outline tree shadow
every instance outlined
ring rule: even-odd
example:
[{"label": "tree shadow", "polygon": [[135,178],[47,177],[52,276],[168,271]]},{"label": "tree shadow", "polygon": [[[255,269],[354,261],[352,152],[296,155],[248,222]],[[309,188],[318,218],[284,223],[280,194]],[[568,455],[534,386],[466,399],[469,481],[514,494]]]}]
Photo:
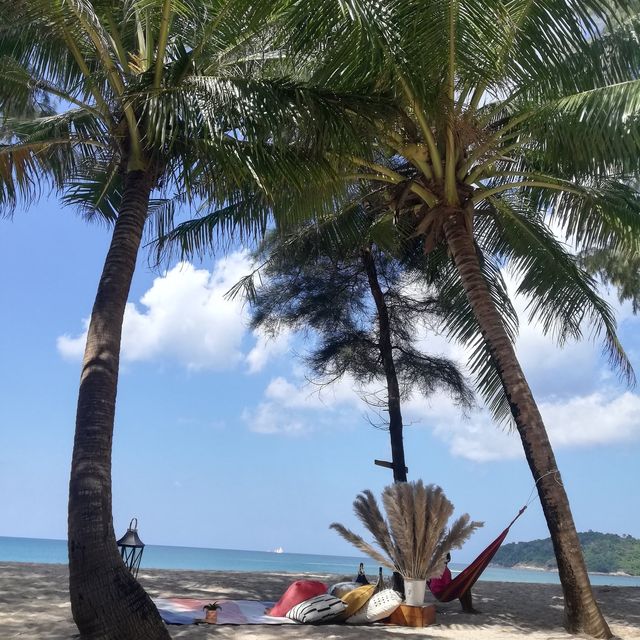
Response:
[{"label": "tree shadow", "polygon": [[[180,639],[216,637],[222,639],[299,640],[303,639],[360,640],[384,633],[388,638],[446,640],[458,638],[476,638],[489,640],[497,634],[504,636],[536,635],[547,640],[568,640],[572,639],[563,629],[563,600],[560,585],[480,582],[474,588],[474,605],[482,612],[476,615],[464,614],[457,601],[446,604],[436,603],[437,615],[436,625],[421,629],[377,625],[373,626],[326,625],[318,626],[222,625],[211,628],[207,625],[169,626],[171,637]],[[7,640],[15,638],[37,638],[41,640],[67,640],[77,637],[77,630],[72,620],[68,591],[68,570],[66,565],[15,563],[0,563],[0,639]],[[277,601],[290,583],[298,579],[317,579],[329,584],[345,578],[326,574],[309,575],[291,574],[141,569],[139,581],[152,597],[178,597],[214,600],[218,598]],[[640,587],[616,587],[596,586],[594,593],[613,632],[628,640],[640,640]]]}]

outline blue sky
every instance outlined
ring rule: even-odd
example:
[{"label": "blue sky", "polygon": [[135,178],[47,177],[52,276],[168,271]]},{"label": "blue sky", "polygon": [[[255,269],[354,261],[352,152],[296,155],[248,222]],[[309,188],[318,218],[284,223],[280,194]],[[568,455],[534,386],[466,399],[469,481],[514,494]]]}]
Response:
[{"label": "blue sky", "polygon": [[[390,471],[372,465],[375,458],[389,459],[388,434],[369,425],[366,409],[347,379],[318,395],[294,356],[305,349],[300,337],[284,336],[272,343],[246,330],[247,308],[224,299],[223,294],[250,267],[241,251],[193,266],[171,264],[154,271],[141,255],[132,289],[125,327],[114,445],[113,475],[115,533],[123,532],[132,516],[138,517],[142,539],[152,544],[267,550],[280,546],[291,552],[352,554],[352,548],[327,527],[335,520],[361,531],[350,510],[356,494],[367,487],[377,493],[391,480]],[[109,239],[107,228],[88,224],[53,200],[44,200],[30,210],[0,222],[0,396],[0,536],[66,537],[66,502],[84,321],[88,318]],[[600,357],[600,347],[586,341],[558,349],[523,317],[518,351],[546,421],[578,528],[640,535],[638,495],[640,440],[640,394],[621,385]],[[464,418],[446,397],[414,398],[405,406],[407,462],[410,478],[441,485],[460,513],[487,523],[453,559],[469,560],[502,529],[528,497],[533,484],[518,438],[497,428],[483,411]],[[617,303],[622,339],[640,375],[639,319]],[[547,537],[546,526],[537,500],[512,531],[511,541]],[[462,358],[462,351],[436,336],[427,338],[430,351]]]}]

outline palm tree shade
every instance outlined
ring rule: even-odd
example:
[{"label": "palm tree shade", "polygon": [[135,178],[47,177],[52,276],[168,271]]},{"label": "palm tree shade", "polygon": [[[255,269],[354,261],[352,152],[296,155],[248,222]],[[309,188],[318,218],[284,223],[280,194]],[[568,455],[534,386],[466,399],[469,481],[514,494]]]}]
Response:
[{"label": "palm tree shade", "polygon": [[543,421],[513,348],[514,326],[499,304],[508,298],[499,277],[500,268],[508,268],[519,280],[518,293],[529,299],[529,316],[562,341],[581,337],[586,322],[603,338],[607,354],[624,377],[633,382],[633,372],[616,335],[612,310],[595,292],[595,283],[551,229],[558,229],[579,249],[607,248],[628,253],[638,252],[640,233],[640,198],[632,186],[640,168],[640,89],[639,4],[625,0],[515,0],[507,3],[488,0],[299,0],[283,2],[283,37],[308,76],[337,90],[360,87],[394,96],[398,117],[380,120],[365,135],[374,143],[374,153],[333,158],[348,187],[334,196],[333,205],[348,212],[356,202],[376,208],[381,221],[395,221],[395,232],[420,241],[427,256],[427,274],[454,298],[448,334],[473,346],[471,367],[480,388],[497,417],[509,416],[517,429],[536,484],[556,554],[565,601],[566,627],[572,632],[610,638],[611,633],[593,596],[569,503]]},{"label": "palm tree shade", "polygon": [[[103,218],[114,228],[91,315],[81,374],[69,491],[68,541],[72,613],[82,638],[163,639],[170,637],[153,603],[124,564],[117,548],[112,519],[111,458],[123,317],[143,234],[170,230],[178,206],[231,207],[250,202],[258,232],[275,211],[269,196],[309,181],[308,167],[323,175],[308,150],[315,144],[343,137],[345,123],[367,108],[367,100],[351,105],[350,114],[339,118],[333,95],[311,90],[269,72],[270,58],[257,27],[268,29],[271,4],[237,0],[132,0],[113,2],[82,0],[2,1],[0,35],[0,111],[3,115],[0,155],[0,205],[6,214],[50,189],[91,218]],[[315,124],[305,137],[292,138],[292,122],[300,129],[307,118]]]}]

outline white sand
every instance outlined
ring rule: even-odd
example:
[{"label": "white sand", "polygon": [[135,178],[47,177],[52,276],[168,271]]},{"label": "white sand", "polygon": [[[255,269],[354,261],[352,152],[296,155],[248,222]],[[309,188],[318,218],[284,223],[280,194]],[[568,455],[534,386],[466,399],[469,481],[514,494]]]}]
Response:
[{"label": "white sand", "polygon": [[[423,629],[392,627],[350,627],[346,625],[236,626],[169,626],[172,638],[228,638],[268,640],[301,640],[309,638],[368,640],[385,637],[389,640],[408,640],[415,638],[470,640],[514,640],[525,636],[530,640],[568,640],[575,637],[566,633],[562,627],[563,608],[561,589],[555,585],[479,582],[474,589],[474,604],[483,613],[476,615],[462,614],[458,601],[448,604],[437,604],[437,624]],[[63,565],[0,563],[0,639],[71,639],[78,634],[72,620],[67,590],[67,568]],[[189,597],[207,599],[223,598],[277,600],[289,583],[303,576],[289,574],[194,571],[143,570],[138,578],[150,594],[159,597]],[[614,634],[625,640],[640,640],[640,587],[594,587],[595,594]],[[320,574],[312,576],[330,583],[342,577]]]}]

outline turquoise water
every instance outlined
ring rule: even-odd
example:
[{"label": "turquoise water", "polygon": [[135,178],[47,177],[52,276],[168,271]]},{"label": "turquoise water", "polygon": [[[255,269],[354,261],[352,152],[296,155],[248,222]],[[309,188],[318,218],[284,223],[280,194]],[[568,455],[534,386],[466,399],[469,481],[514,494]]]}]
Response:
[{"label": "turquoise water", "polygon": [[[311,573],[329,573],[343,575],[355,575],[359,563],[364,562],[367,575],[372,579],[377,573],[377,565],[367,558],[293,553],[274,553],[270,552],[146,545],[142,560],[142,568],[272,572]],[[43,563],[67,563],[67,541],[42,539],[0,537],[0,561]],[[481,580],[511,582],[540,583],[560,583],[556,572],[504,568],[490,566],[482,575]],[[593,585],[640,586],[640,577],[615,576],[592,574],[591,579]],[[452,563],[451,568],[454,573],[465,566]]]}]

